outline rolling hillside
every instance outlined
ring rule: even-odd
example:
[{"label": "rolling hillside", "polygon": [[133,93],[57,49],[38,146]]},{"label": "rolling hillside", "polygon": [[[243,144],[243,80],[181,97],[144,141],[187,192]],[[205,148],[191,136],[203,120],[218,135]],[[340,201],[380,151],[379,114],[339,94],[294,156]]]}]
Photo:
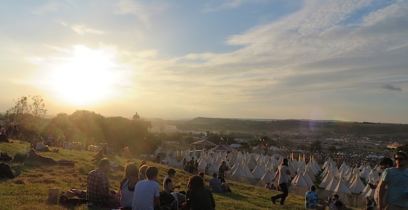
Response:
[{"label": "rolling hillside", "polygon": [[[59,149],[59,153],[49,152],[43,152],[42,155],[56,159],[65,159],[77,161],[75,167],[57,166],[46,166],[13,164],[13,168],[22,173],[17,177],[10,180],[0,180],[0,210],[27,209],[27,210],[40,209],[64,209],[62,206],[50,205],[46,203],[49,188],[58,188],[62,191],[72,188],[85,189],[86,177],[87,173],[95,166],[92,160],[94,153],[85,151],[74,151]],[[215,194],[215,197],[217,209],[245,210],[268,209],[303,209],[303,197],[290,194],[286,205],[282,207],[278,205],[273,206],[268,198],[278,192],[268,191],[260,187],[256,187],[236,182],[231,182],[233,193],[227,194]],[[14,140],[14,143],[0,143],[0,151],[11,154],[22,153],[28,150],[28,144]],[[182,186],[182,190],[186,189],[187,180],[191,175],[178,169],[175,182]],[[111,185],[117,190],[120,181],[123,173],[121,170],[111,174]],[[111,160],[121,165],[125,165],[128,162],[133,161],[140,163],[139,159],[130,160],[126,160],[117,156],[111,156]],[[148,162],[150,164],[158,167],[160,171],[159,180],[163,178],[168,168],[167,166]],[[86,206],[81,206],[75,209],[87,209]]]}]

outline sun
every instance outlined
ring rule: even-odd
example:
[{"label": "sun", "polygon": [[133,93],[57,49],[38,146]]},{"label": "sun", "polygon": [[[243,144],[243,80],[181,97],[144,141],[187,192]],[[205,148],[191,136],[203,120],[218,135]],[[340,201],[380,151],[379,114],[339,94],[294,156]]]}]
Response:
[{"label": "sun", "polygon": [[73,49],[69,56],[61,58],[52,69],[51,78],[51,87],[58,98],[75,105],[87,105],[97,103],[110,98],[115,92],[115,84],[119,83],[118,72],[119,65],[114,53],[108,50],[96,49],[91,49],[82,45],[73,46]]}]

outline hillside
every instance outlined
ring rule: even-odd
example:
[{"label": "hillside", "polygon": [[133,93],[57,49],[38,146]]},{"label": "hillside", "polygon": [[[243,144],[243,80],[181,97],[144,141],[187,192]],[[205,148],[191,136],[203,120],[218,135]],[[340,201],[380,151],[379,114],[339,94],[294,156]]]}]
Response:
[{"label": "hillside", "polygon": [[317,134],[316,133],[329,135],[334,133],[338,134],[349,135],[398,135],[408,137],[408,124],[402,124],[377,123],[363,122],[326,121],[314,120],[266,120],[244,119],[207,118],[203,117],[199,117],[191,120],[183,121],[174,121],[170,123],[176,125],[178,129],[182,130],[205,131],[216,131],[250,133],[266,133],[264,134],[281,133]]},{"label": "hillside", "polygon": [[[94,166],[92,160],[94,153],[83,151],[74,151],[59,149],[59,153],[49,152],[43,152],[42,155],[56,159],[65,159],[77,161],[75,167],[55,166],[22,165],[12,164],[14,168],[22,173],[16,178],[11,180],[0,180],[0,210],[27,209],[31,210],[36,209],[65,209],[61,206],[49,205],[46,202],[49,188],[58,188],[62,191],[72,188],[85,189],[86,175]],[[215,194],[217,209],[246,210],[265,209],[303,209],[303,197],[290,194],[286,206],[273,205],[273,208],[269,198],[278,192],[268,191],[260,187],[256,187],[236,182],[231,182],[233,193],[223,195]],[[27,152],[28,144],[17,141],[13,143],[0,143],[0,151],[12,154]],[[181,185],[182,189],[186,189],[186,183],[191,175],[178,169],[175,182]],[[117,171],[111,175],[111,185],[117,190],[123,171]],[[124,165],[128,162],[133,161],[140,163],[139,159],[130,160],[126,160],[117,156],[110,157],[110,159],[119,164]],[[159,179],[162,180],[168,168],[167,166],[153,163],[148,163],[158,167],[160,172]],[[85,205],[75,209],[87,209]]]}]

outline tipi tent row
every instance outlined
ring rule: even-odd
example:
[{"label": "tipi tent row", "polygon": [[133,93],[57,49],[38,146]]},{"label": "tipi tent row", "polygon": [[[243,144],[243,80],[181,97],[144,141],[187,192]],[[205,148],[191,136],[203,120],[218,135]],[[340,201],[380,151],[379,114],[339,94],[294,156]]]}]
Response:
[{"label": "tipi tent row", "polygon": [[[372,168],[370,166],[350,167],[344,162],[338,167],[332,159],[328,159],[321,167],[312,156],[307,158],[305,154],[300,154],[297,159],[292,152],[289,159],[289,169],[294,176],[291,185],[299,188],[308,189],[315,183],[316,177],[320,175],[322,180],[319,187],[331,192],[347,194],[360,194],[364,196],[372,196],[374,193],[369,184],[375,184],[380,180],[378,167]],[[279,165],[284,157],[280,154],[268,155],[263,155],[255,153],[250,153],[219,151],[213,151],[186,151],[168,152],[163,162],[171,166],[181,168],[183,158],[189,160],[193,158],[198,161],[198,170],[205,171],[210,174],[218,172],[218,168],[224,160],[230,169],[228,172],[228,176],[233,179],[240,180],[246,180],[263,184],[271,182]],[[367,184],[364,184],[362,180],[366,180]]]},{"label": "tipi tent row", "polygon": [[[370,166],[350,167],[344,161],[338,169],[336,164],[333,160],[329,159],[322,166],[323,170],[322,175],[323,179],[319,186],[320,188],[324,188],[325,190],[334,192],[338,193],[351,194],[360,194],[366,197],[372,197],[374,193],[374,189],[371,189],[370,185],[376,185],[380,179],[379,174],[379,167],[371,168]],[[366,180],[367,184],[364,184],[362,180]]]}]

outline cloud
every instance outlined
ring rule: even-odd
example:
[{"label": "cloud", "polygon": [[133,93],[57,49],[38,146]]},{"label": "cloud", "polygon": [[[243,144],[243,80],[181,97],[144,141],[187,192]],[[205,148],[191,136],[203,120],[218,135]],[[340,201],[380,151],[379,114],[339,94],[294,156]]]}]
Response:
[{"label": "cloud", "polygon": [[144,65],[138,83],[154,93],[165,92],[164,95],[171,97],[164,100],[191,104],[199,109],[208,110],[204,107],[218,107],[231,106],[226,111],[233,111],[250,103],[256,103],[258,107],[267,107],[272,103],[277,105],[273,108],[287,110],[287,104],[297,104],[306,108],[312,106],[316,99],[327,95],[333,99],[321,102],[321,106],[338,106],[329,103],[348,104],[350,95],[362,94],[354,103],[363,103],[377,86],[393,83],[399,79],[408,80],[406,75],[408,46],[406,40],[408,33],[408,19],[407,2],[400,1],[363,13],[361,18],[355,18],[356,14],[360,14],[370,8],[372,0],[348,0],[344,1],[326,0],[305,1],[303,8],[285,17],[266,24],[257,26],[243,33],[229,37],[227,43],[241,47],[231,52],[219,53],[208,52],[202,53],[192,53],[176,58],[167,59],[157,58]]},{"label": "cloud", "polygon": [[79,35],[93,34],[94,35],[101,35],[105,34],[105,32],[101,30],[95,29],[87,26],[83,24],[69,24],[65,22],[61,21],[60,24],[61,25],[65,27],[70,28],[71,30]]},{"label": "cloud", "polygon": [[207,3],[203,11],[206,12],[214,12],[223,10],[234,9],[242,6],[243,5],[253,3],[251,4],[258,3],[265,3],[271,1],[269,0],[225,0],[221,1],[221,2],[217,0],[218,1]]},{"label": "cloud", "polygon": [[382,86],[382,88],[388,90],[392,91],[396,91],[401,92],[402,90],[403,89],[394,85],[388,84],[386,84]]},{"label": "cloud", "polygon": [[39,15],[44,15],[50,13],[54,13],[59,11],[66,6],[62,3],[60,2],[50,1],[42,5],[38,6],[32,10],[32,14]]},{"label": "cloud", "polygon": [[80,35],[89,34],[93,34],[100,35],[106,33],[103,31],[91,28],[81,24],[74,24],[76,25],[72,25],[71,28],[73,31]]},{"label": "cloud", "polygon": [[132,15],[136,17],[139,22],[143,25],[147,27],[151,24],[151,20],[154,16],[159,14],[165,10],[166,10],[167,6],[167,5],[163,3],[159,4],[155,4],[151,3],[150,4],[139,2],[141,1],[127,0],[121,0],[117,3],[116,7],[115,14],[124,15]]}]

